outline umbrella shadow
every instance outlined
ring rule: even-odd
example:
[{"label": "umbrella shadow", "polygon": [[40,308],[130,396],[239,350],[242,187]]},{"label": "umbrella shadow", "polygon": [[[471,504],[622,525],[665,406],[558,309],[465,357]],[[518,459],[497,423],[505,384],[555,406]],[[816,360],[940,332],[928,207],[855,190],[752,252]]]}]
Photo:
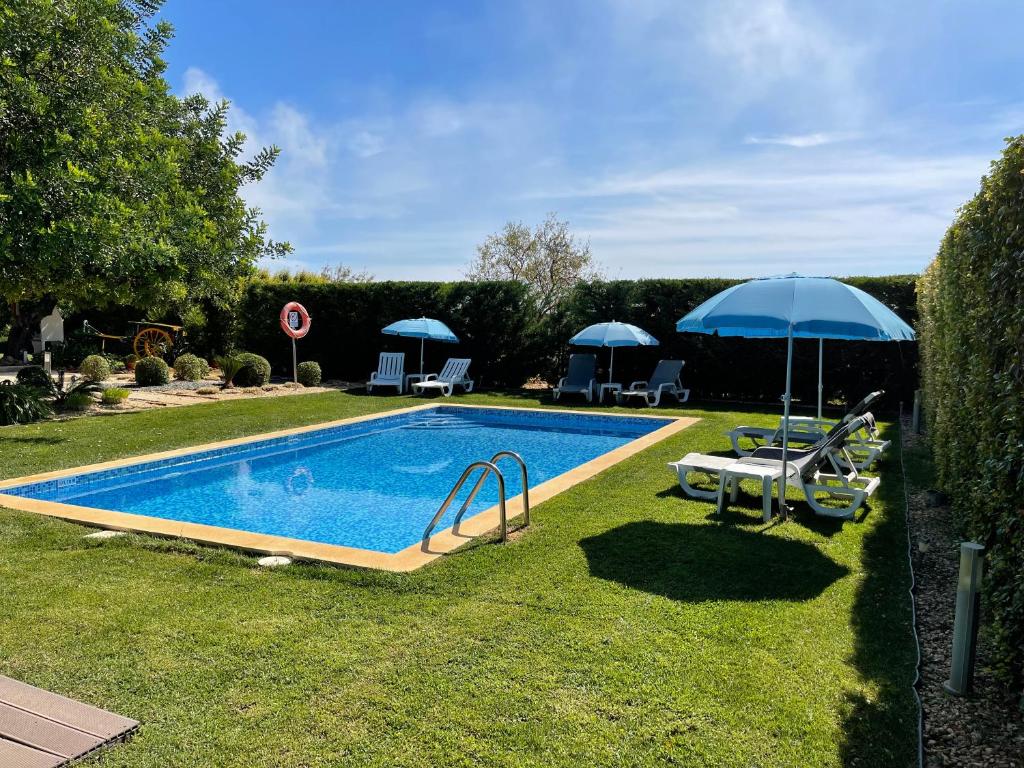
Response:
[{"label": "umbrella shadow", "polygon": [[626,524],[580,541],[592,576],[681,602],[786,600],[803,601],[814,599],[835,582],[849,573],[847,568],[835,562],[809,543],[763,535],[730,527],[641,521]]}]

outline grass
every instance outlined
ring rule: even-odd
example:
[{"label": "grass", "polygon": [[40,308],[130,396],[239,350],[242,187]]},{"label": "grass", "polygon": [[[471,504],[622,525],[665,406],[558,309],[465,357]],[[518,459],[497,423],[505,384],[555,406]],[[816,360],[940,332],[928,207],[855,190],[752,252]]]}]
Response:
[{"label": "grass", "polygon": [[[536,507],[532,529],[506,546],[484,540],[412,574],[399,575],[303,564],[265,572],[247,554],[134,535],[91,544],[77,525],[0,509],[0,672],[142,720],[141,733],[95,761],[104,768],[175,766],[718,766],[912,766],[915,728],[903,516],[897,463],[882,467],[884,481],[863,522],[842,524],[814,517],[804,508],[786,525],[762,525],[759,500],[747,495],[721,519],[710,504],[685,499],[664,464],[692,450],[721,451],[728,446],[721,432],[737,423],[771,424],[777,416],[717,410],[660,411],[699,416],[702,422]],[[327,393],[111,415],[0,430],[3,477],[13,476],[405,406],[410,399]],[[460,402],[537,405],[532,397],[473,395]]]}]

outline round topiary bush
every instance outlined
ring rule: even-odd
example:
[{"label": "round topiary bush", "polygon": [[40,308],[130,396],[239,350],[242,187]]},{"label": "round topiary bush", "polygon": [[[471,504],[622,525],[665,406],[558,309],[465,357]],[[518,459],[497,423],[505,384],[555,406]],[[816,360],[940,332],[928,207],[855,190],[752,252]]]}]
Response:
[{"label": "round topiary bush", "polygon": [[111,376],[111,368],[109,363],[106,358],[101,355],[94,354],[86,357],[79,366],[79,370],[82,376],[87,380],[95,382],[102,382]]},{"label": "round topiary bush", "polygon": [[188,381],[198,381],[207,377],[210,371],[210,367],[207,361],[191,353],[186,353],[175,359],[173,366],[177,378]]},{"label": "round topiary bush", "polygon": [[318,363],[314,361],[306,361],[299,364],[297,368],[297,379],[300,384],[307,387],[313,387],[317,386],[321,383],[322,377],[321,369]]},{"label": "round topiary bush", "polygon": [[134,371],[136,382],[141,386],[152,386],[166,384],[169,382],[169,367],[163,359],[156,357],[147,357],[141,359],[136,363]]},{"label": "round topiary bush", "polygon": [[19,370],[16,376],[17,383],[24,386],[30,387],[45,393],[51,392],[53,388],[53,381],[50,375],[40,366],[32,365],[23,368]]},{"label": "round topiary bush", "polygon": [[233,379],[234,384],[240,387],[260,387],[269,382],[271,370],[269,362],[263,357],[253,353],[242,353],[236,356],[242,367]]}]

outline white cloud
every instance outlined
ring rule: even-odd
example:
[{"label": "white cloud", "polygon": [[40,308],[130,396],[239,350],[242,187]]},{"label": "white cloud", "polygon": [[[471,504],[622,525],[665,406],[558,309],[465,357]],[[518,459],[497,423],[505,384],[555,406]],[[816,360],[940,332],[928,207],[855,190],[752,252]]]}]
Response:
[{"label": "white cloud", "polygon": [[815,132],[817,133],[768,136],[748,136],[743,142],[747,144],[760,145],[775,145],[796,148],[811,148],[848,140],[856,138],[857,134],[845,133]]},{"label": "white cloud", "polygon": [[824,149],[827,156],[763,152],[753,157],[718,159],[651,173],[613,176],[555,194],[533,193],[544,206],[572,212],[572,219],[611,273],[625,277],[707,275],[752,276],[792,271],[831,274],[876,273],[920,270],[930,259],[957,206],[973,192],[990,159],[987,155],[927,156],[897,156],[874,152],[851,153]]}]

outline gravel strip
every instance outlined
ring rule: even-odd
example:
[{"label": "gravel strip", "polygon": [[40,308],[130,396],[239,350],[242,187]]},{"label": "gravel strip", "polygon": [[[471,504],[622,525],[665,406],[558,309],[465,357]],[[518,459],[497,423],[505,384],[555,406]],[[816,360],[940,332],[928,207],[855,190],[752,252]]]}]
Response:
[{"label": "gravel strip", "polygon": [[[958,574],[960,540],[949,507],[931,505],[926,489],[911,486],[909,490],[909,518],[916,583],[917,622],[922,654],[920,692],[923,705],[925,766],[932,767],[1024,768],[1024,714],[985,667],[991,652],[982,631],[979,641],[973,693],[965,697],[950,696],[941,687],[949,675],[956,585]],[[914,447],[922,438],[911,433],[909,420],[905,420],[902,431],[905,448]]]}]

